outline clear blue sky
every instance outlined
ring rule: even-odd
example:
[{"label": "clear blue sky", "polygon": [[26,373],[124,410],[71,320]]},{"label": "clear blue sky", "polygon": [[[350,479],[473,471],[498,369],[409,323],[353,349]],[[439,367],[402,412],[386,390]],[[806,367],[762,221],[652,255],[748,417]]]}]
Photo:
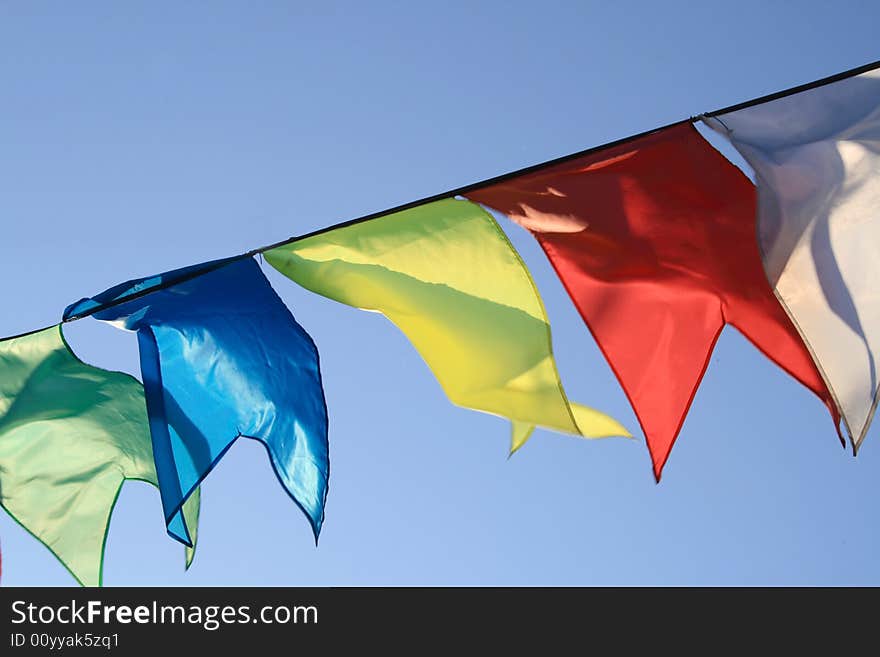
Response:
[{"label": "clear blue sky", "polygon": [[[54,323],[66,304],[124,280],[224,256],[880,59],[878,2],[742,2],[724,5],[686,2],[378,3],[212,2],[2,3],[0,7],[0,279],[3,283],[0,334],[9,335]],[[825,407],[727,328],[659,485],[655,485],[644,440],[584,441],[539,430],[527,446],[507,461],[508,427],[503,420],[452,406],[408,341],[386,320],[309,294],[266,267],[272,283],[320,348],[331,423],[331,478],[325,527],[316,549],[307,522],[277,483],[261,445],[245,440],[233,448],[204,484],[199,550],[189,572],[183,569],[183,549],[165,535],[158,492],[144,483],[126,483],[113,519],[104,570],[107,585],[724,584],[880,584],[880,429],[873,427],[857,459],[840,447]],[[610,412],[636,431],[637,424],[623,394],[535,242],[510,222],[503,224],[535,276],[551,317],[561,374],[571,397]],[[0,519],[4,585],[73,585],[73,580],[48,552],[4,515]],[[90,319],[69,325],[66,332],[80,356],[96,365],[138,373],[135,337]]]}]

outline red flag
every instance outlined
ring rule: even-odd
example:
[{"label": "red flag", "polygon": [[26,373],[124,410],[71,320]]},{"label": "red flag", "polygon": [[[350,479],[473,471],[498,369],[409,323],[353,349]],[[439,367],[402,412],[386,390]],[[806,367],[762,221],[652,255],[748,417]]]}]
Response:
[{"label": "red flag", "polygon": [[838,426],[839,413],[801,338],[772,291],[764,273],[756,238],[756,196],[752,183],[687,122],[467,194],[468,198],[505,213],[536,236],[626,393],[644,431],[658,480],[710,359],[715,342],[726,322],[736,327],[753,345],[824,400]]}]

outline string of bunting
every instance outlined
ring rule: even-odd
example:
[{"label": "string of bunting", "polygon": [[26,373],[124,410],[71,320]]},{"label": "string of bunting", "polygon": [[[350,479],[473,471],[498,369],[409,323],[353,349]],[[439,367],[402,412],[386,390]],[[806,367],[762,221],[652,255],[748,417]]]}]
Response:
[{"label": "string of bunting", "polygon": [[[280,484],[308,519],[317,541],[324,518],[329,476],[328,418],[316,345],[274,291],[253,256],[262,253],[267,263],[305,289],[352,307],[381,312],[409,338],[454,404],[510,419],[512,452],[521,448],[537,426],[581,437],[632,436],[615,418],[567,399],[553,355],[549,321],[533,278],[491,212],[506,216],[535,236],[630,401],[646,439],[658,482],[724,325],[730,324],[826,405],[839,438],[859,450],[877,406],[880,305],[872,288],[880,263],[880,61],[840,74],[316,231],[236,256],[126,282],[68,306],[59,324],[0,340],[0,485],[3,509],[51,550],[81,585],[100,585],[108,522],[125,479],[144,480],[158,487],[168,534],[186,546],[186,566],[193,560],[198,527],[199,485],[236,440],[243,436],[263,443]],[[142,380],[88,365],[77,358],[64,338],[62,324],[88,317],[112,323],[137,335]],[[755,184],[699,134],[694,125],[698,120],[728,140],[754,171]]]}]

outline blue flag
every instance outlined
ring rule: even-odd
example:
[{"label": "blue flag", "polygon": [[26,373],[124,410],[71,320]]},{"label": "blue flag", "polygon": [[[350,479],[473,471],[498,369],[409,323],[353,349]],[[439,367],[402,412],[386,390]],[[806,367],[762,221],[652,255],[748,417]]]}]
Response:
[{"label": "blue flag", "polygon": [[83,299],[65,309],[65,319],[89,314],[137,332],[142,376],[161,496],[169,534],[189,546],[192,542],[180,507],[240,435],[263,442],[279,480],[310,521],[316,540],[322,526],[329,471],[327,417],[317,350],[309,335],[295,320],[252,258],[234,258],[198,265],[118,285],[90,299]]}]

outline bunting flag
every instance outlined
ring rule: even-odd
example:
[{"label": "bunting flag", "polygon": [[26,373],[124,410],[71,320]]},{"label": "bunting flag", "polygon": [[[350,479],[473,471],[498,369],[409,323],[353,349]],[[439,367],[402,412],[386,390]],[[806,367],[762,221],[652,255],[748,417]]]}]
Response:
[{"label": "bunting flag", "polygon": [[748,180],[689,125],[684,123],[466,194],[470,199],[502,212],[532,232],[540,243],[624,389],[645,433],[658,480],[708,363],[717,338],[727,322],[742,332],[757,348],[819,396],[837,421],[837,410],[799,336],[772,293],[764,275],[754,233],[754,188]]},{"label": "bunting flag", "polygon": [[263,442],[279,480],[310,521],[316,540],[323,521],[329,469],[326,409],[315,345],[276,294],[253,258],[215,261],[122,284],[69,307],[64,316],[70,318],[87,314],[137,332],[156,465],[169,534],[187,544],[190,536],[180,507],[240,435]]},{"label": "bunting flag", "polygon": [[761,104],[707,118],[706,123],[729,138],[755,171],[758,190],[758,235],[767,276],[812,353],[842,413],[855,452],[867,433],[878,399],[878,357],[880,353],[880,298],[876,289],[880,274],[880,71],[875,70]]},{"label": "bunting flag", "polygon": [[616,420],[597,411],[568,402],[560,382],[552,352],[548,320],[535,285],[520,258],[494,219],[478,206],[463,200],[446,199],[327,232],[272,249],[264,254],[270,264],[297,283],[314,292],[351,306],[383,313],[410,339],[439,381],[453,404],[505,416],[513,422],[511,452],[519,448],[537,425],[572,434],[593,437],[630,435]]},{"label": "bunting flag", "polygon": [[[126,374],[107,371],[84,364],[71,352],[58,326],[0,342],[0,504],[20,525],[50,549],[75,578],[85,586],[101,585],[104,550],[111,514],[124,479],[141,480],[158,486],[151,445],[142,384]],[[198,495],[194,495],[183,510],[195,535],[198,513]],[[187,567],[194,551],[187,549]]]},{"label": "bunting flag", "polygon": [[200,484],[240,435],[263,443],[281,485],[309,519],[316,542],[323,522],[329,475],[328,421],[316,346],[275,293],[252,255],[260,252],[275,269],[310,291],[348,305],[382,313],[409,338],[454,404],[508,418],[512,424],[510,453],[520,449],[537,426],[584,437],[631,436],[614,418],[567,400],[554,359],[548,317],[528,269],[489,211],[505,214],[536,237],[619,381],[644,431],[658,482],[710,360],[717,339],[727,323],[739,330],[754,346],[824,402],[840,435],[842,419],[855,453],[864,439],[880,398],[880,295],[873,290],[880,271],[880,61],[864,67],[702,116],[704,123],[728,138],[755,171],[756,186],[686,121],[328,228],[247,253],[124,283],[67,307],[64,322],[91,316],[137,333],[143,386],[130,376],[89,366],[74,356],[59,326],[0,340],[0,506],[51,551],[82,585],[99,585],[110,517],[124,480],[141,480],[159,487],[167,532],[187,546],[187,567],[192,560],[197,530]]}]

